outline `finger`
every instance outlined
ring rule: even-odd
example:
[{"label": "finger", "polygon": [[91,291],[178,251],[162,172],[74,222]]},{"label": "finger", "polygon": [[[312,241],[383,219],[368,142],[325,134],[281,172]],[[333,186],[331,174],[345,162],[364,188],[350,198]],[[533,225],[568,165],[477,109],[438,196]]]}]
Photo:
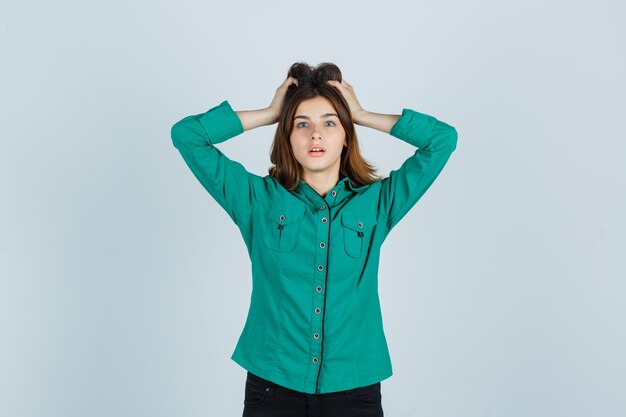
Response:
[{"label": "finger", "polygon": [[336,80],[327,80],[326,82],[333,86],[337,88],[341,88],[344,86],[341,84]]},{"label": "finger", "polygon": [[292,84],[298,85],[297,81],[298,80],[293,77],[290,76],[283,82],[282,87],[286,88],[290,86]]}]

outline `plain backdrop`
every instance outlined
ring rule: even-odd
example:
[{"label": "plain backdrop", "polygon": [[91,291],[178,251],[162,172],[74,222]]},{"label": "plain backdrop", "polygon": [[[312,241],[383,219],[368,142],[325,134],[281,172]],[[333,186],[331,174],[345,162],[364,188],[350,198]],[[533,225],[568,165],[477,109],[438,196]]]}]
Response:
[{"label": "plain backdrop", "polygon": [[[228,100],[236,111],[266,108],[293,62],[337,63],[365,110],[398,115],[404,106],[436,117],[458,129],[458,146],[439,178],[389,236],[382,248],[379,289],[394,375],[382,382],[383,407],[387,417],[620,417],[626,415],[626,238],[625,49],[624,1],[324,1],[111,1],[4,2],[1,9],[0,287],[0,414],[4,417],[90,417],[241,416],[246,372],[230,359],[246,318],[251,292],[250,262],[238,229],[194,177],[171,142],[170,127],[177,121]],[[275,125],[247,131],[217,147],[258,175],[266,175]],[[414,147],[383,133],[357,126],[363,154],[385,176],[414,153]]]}]

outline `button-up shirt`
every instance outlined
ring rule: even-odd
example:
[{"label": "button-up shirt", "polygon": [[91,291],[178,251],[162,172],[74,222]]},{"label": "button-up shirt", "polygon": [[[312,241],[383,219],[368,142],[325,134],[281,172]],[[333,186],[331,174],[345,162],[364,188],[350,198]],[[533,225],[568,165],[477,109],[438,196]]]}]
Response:
[{"label": "button-up shirt", "polygon": [[271,175],[261,176],[247,171],[243,165],[227,157],[215,146],[244,132],[242,122],[226,100],[204,113],[185,117],[172,126],[171,139],[187,165],[205,189],[227,213],[240,230],[251,260],[252,280],[251,302],[245,324],[231,358],[246,370],[288,388],[310,394],[328,393],[372,384],[392,376],[392,366],[383,327],[378,291],[378,269],[381,245],[392,229],[415,204],[438,176],[456,147],[457,135],[455,128],[431,116],[406,108],[391,129],[389,134],[417,147],[415,153],[386,177],[371,184],[355,187],[345,176],[323,197],[302,179],[296,190],[290,192]]}]

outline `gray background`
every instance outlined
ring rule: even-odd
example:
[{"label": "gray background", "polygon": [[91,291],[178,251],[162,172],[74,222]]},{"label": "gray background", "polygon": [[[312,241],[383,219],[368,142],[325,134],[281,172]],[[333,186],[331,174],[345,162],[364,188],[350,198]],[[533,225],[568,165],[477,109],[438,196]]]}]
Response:
[{"label": "gray background", "polygon": [[[186,115],[201,113],[227,99],[236,111],[267,107],[292,62],[338,64],[366,110],[399,115],[404,106],[432,115],[458,128],[458,147],[438,180],[394,230],[382,248],[379,291],[395,375],[381,383],[385,416],[472,417],[619,417],[626,415],[625,305],[626,165],[623,125],[626,100],[623,1],[528,1],[242,2],[144,1],[36,1],[1,6],[1,44],[0,266],[0,413],[3,417],[146,416],[241,416],[246,371],[229,359],[245,322],[251,289],[249,260],[238,229],[195,179],[170,141],[170,126]],[[275,125],[255,129],[218,146],[254,173],[266,175]],[[386,134],[358,126],[363,153],[385,175],[413,154],[414,148]]]}]

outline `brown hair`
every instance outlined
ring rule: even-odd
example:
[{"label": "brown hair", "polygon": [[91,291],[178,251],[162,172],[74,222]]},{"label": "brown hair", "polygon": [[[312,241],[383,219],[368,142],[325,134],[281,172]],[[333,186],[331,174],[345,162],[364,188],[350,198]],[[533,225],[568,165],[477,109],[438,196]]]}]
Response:
[{"label": "brown hair", "polygon": [[376,175],[376,168],[365,160],[361,155],[353,120],[347,103],[340,92],[334,87],[326,83],[327,79],[341,82],[342,78],[340,69],[334,63],[321,63],[315,68],[305,63],[294,63],[289,69],[287,77],[292,76],[298,80],[298,85],[293,84],[288,87],[278,119],[278,124],[270,152],[270,160],[273,166],[269,168],[269,175],[275,177],[287,190],[292,191],[298,187],[303,174],[301,166],[294,156],[290,141],[293,125],[292,121],[298,106],[302,101],[322,96],[330,101],[338,115],[341,124],[346,134],[346,146],[342,150],[339,173],[340,179],[347,176],[355,188],[382,179]]}]

